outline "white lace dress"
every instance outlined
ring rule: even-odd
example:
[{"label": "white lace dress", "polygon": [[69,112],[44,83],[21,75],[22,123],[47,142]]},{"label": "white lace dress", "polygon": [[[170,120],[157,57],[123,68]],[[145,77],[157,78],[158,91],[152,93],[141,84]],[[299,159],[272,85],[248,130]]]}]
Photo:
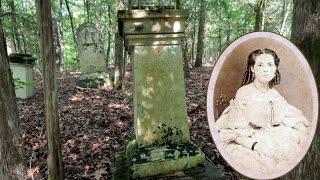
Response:
[{"label": "white lace dress", "polygon": [[[302,149],[302,147],[306,141],[310,127],[310,122],[304,116],[302,112],[290,104],[277,92],[272,94],[268,93],[264,94],[258,93],[235,99],[230,101],[230,105],[226,108],[216,123],[216,127],[228,154],[233,161],[239,165],[249,170],[261,171],[261,173],[272,173],[284,167],[298,155]],[[253,151],[251,147],[255,144]]]}]

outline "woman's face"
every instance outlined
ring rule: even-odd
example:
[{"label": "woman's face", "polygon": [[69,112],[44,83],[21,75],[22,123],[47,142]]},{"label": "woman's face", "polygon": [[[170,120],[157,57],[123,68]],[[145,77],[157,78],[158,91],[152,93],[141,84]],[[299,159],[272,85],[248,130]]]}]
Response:
[{"label": "woman's face", "polygon": [[251,70],[255,75],[255,82],[256,80],[259,81],[261,83],[267,83],[272,80],[275,76],[275,75],[277,68],[274,61],[274,57],[272,55],[268,54],[261,54],[257,56],[256,55],[255,63]]}]

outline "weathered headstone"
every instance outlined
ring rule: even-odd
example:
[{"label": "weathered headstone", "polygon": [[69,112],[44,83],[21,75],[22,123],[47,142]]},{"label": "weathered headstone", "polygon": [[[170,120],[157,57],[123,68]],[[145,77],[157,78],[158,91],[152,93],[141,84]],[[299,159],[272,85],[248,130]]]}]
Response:
[{"label": "weathered headstone", "polygon": [[33,67],[33,63],[37,59],[28,54],[24,54],[14,53],[9,55],[10,63],[10,67],[12,71],[12,75],[15,83],[15,89],[16,97],[23,99],[26,99],[33,96],[34,94],[34,83],[33,78],[34,74]]},{"label": "weathered headstone", "polygon": [[126,153],[132,173],[133,178],[143,177],[169,173],[193,167],[203,163],[206,157],[197,146],[190,142],[189,131],[187,121],[187,114],[183,71],[181,41],[184,36],[184,22],[189,15],[181,10],[164,10],[160,11],[136,10],[131,11],[120,11],[119,18],[127,47],[134,46],[133,64],[134,80],[134,124],[136,139],[130,143],[127,147]]},{"label": "weathered headstone", "polygon": [[111,85],[108,74],[106,73],[107,65],[105,60],[104,47],[99,32],[93,23],[84,23],[78,28],[76,33],[79,53],[80,69],[82,75],[76,85],[85,88],[97,88]]}]

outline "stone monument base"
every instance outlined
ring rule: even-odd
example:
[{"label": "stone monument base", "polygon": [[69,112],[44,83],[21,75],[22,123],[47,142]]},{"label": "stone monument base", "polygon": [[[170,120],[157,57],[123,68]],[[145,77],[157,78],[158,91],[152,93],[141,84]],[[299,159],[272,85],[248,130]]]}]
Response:
[{"label": "stone monument base", "polygon": [[108,73],[103,72],[101,73],[96,73],[82,74],[76,84],[77,88],[82,89],[92,88],[96,89],[105,88],[111,88],[112,86],[112,80]]},{"label": "stone monument base", "polygon": [[[149,161],[142,163],[138,163],[137,158],[135,163],[129,159],[133,157],[130,157],[125,151],[116,153],[115,160],[115,167],[113,175],[114,180],[141,179],[147,180],[156,179],[220,179],[224,179],[223,176],[217,167],[215,167],[211,161],[205,158],[204,154],[199,150],[199,148],[191,143],[187,143],[184,145],[177,145],[178,151],[182,150],[180,154],[186,156],[187,149],[191,146],[190,156],[186,157],[181,157],[173,158],[171,155],[171,158],[163,160]],[[132,153],[141,153],[139,157],[143,156],[148,153],[139,152],[146,149],[143,149],[135,147],[134,142],[128,145],[127,152],[129,152],[131,147]],[[160,151],[168,153],[169,148],[163,146],[159,148],[150,148],[156,151],[158,155]],[[193,154],[193,148],[197,150],[198,154]],[[176,151],[175,149],[171,149],[172,151]],[[159,155],[164,157],[167,155]],[[152,150],[146,151],[151,152]],[[186,148],[181,148],[184,146]]]},{"label": "stone monument base", "polygon": [[137,145],[136,141],[132,141],[127,147],[126,154],[128,162],[129,168],[132,174],[131,177],[134,178],[138,178],[151,176],[171,173],[194,167],[200,164],[203,164],[205,160],[205,156],[201,150],[197,146],[190,142],[180,143],[175,143],[159,146],[154,146],[146,147]]}]

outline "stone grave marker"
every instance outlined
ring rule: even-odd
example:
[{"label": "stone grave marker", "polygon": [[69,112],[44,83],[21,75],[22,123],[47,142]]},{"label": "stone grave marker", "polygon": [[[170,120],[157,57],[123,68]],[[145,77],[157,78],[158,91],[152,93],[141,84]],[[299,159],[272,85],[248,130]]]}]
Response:
[{"label": "stone grave marker", "polygon": [[16,97],[20,98],[21,99],[26,99],[33,96],[34,94],[34,80],[33,82],[34,73],[33,66],[36,59],[29,54],[15,53],[13,53],[9,55],[10,65],[10,67],[12,71],[12,75],[15,83],[15,89]]},{"label": "stone grave marker", "polygon": [[112,83],[110,82],[109,76],[106,72],[107,66],[105,58],[104,47],[99,32],[93,23],[84,23],[77,29],[76,33],[79,53],[78,57],[80,62],[80,70],[82,74],[79,81],[77,82],[77,86],[85,88],[98,88],[108,86]]},{"label": "stone grave marker", "polygon": [[144,10],[120,11],[118,16],[125,40],[126,48],[134,46],[133,64],[134,96],[134,128],[136,139],[127,145],[126,154],[133,178],[138,178],[170,173],[188,168],[191,168],[204,163],[205,157],[201,150],[195,145],[190,140],[187,118],[187,114],[183,68],[181,42],[184,36],[184,32],[185,28],[184,23],[189,14],[182,10],[171,10],[165,9],[160,11]]}]

